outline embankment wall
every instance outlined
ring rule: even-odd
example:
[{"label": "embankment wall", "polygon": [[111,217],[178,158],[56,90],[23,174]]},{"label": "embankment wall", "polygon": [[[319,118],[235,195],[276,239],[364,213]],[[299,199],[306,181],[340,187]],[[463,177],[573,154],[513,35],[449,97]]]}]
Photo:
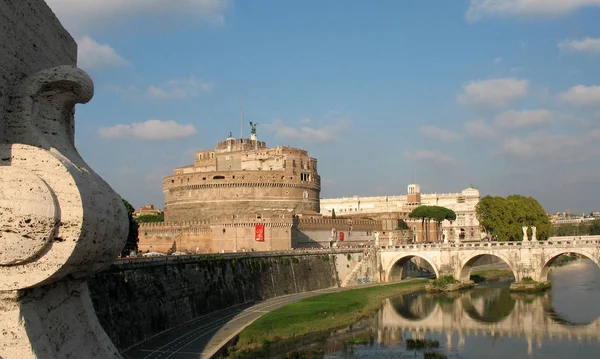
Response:
[{"label": "embankment wall", "polygon": [[120,260],[105,271],[89,278],[88,282],[93,303],[101,324],[111,339],[120,350],[125,350],[171,328],[178,326],[207,313],[245,303],[296,293],[340,286],[341,280],[337,268],[343,268],[345,276],[355,261],[348,261],[348,254],[355,259],[363,251],[346,249],[334,251],[293,251],[266,253],[223,254],[215,255],[147,258]]}]

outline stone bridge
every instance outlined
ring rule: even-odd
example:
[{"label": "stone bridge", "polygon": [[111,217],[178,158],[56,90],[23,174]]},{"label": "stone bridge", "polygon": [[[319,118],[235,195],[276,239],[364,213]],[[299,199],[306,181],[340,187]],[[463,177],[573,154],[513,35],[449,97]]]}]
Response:
[{"label": "stone bridge", "polygon": [[[527,338],[530,352],[534,341],[540,348],[544,338],[595,341],[600,341],[600,319],[598,318],[586,323],[573,323],[566,320],[556,313],[551,304],[550,293],[539,295],[511,294],[499,288],[488,288],[492,295],[480,295],[476,292],[450,293],[444,296],[409,294],[385,300],[382,309],[378,314],[379,339],[383,341],[387,338],[392,340],[405,331],[413,332],[413,337],[418,337],[427,332],[446,333],[451,344],[451,334],[458,333],[458,345],[464,345],[465,335],[481,335],[522,338]],[[497,303],[490,306],[490,301]]]},{"label": "stone bridge", "polygon": [[383,247],[380,251],[380,268],[382,272],[382,281],[388,282],[402,278],[403,265],[415,257],[420,258],[429,264],[438,278],[443,275],[451,275],[458,280],[465,281],[469,280],[472,268],[478,259],[485,255],[491,255],[499,258],[507,264],[513,273],[516,282],[520,282],[525,277],[529,277],[536,281],[547,281],[550,266],[561,254],[574,253],[579,254],[590,259],[600,266],[600,236],[576,236],[574,237],[552,237],[545,241],[497,242],[447,243],[423,244],[412,244],[389,247]]}]

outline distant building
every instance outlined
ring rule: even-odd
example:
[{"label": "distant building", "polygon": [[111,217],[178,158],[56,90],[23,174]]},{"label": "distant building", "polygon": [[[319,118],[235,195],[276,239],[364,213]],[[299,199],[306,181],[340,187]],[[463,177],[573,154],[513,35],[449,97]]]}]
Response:
[{"label": "distant building", "polygon": [[140,209],[136,210],[133,212],[133,216],[136,217],[148,215],[158,215],[163,214],[163,211],[154,207],[155,206],[151,204],[147,204],[140,208]]},{"label": "distant building", "polygon": [[[480,230],[480,226],[476,216],[476,206],[479,202],[480,198],[479,190],[474,188],[468,188],[459,193],[439,193],[421,194],[419,184],[410,184],[407,188],[407,195],[365,197],[353,196],[354,197],[321,199],[321,215],[330,216],[334,210],[337,216],[345,218],[371,218],[383,221],[383,229],[392,230],[397,224],[399,218],[405,220],[414,234],[413,240],[417,242],[424,242],[428,236],[429,241],[441,241],[447,238],[450,242],[457,239],[467,241],[480,240],[484,235]],[[449,208],[456,213],[457,219],[451,223],[447,221],[443,221],[441,231],[437,231],[434,224],[430,222],[429,237],[425,232],[426,228],[421,228],[421,220],[412,219],[408,218],[409,213],[415,208],[422,205],[435,205]]]}]

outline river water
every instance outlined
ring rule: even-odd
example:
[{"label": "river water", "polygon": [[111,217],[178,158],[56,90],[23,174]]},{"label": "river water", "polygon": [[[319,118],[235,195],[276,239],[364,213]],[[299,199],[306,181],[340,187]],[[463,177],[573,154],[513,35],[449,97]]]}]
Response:
[{"label": "river water", "polygon": [[[386,299],[381,310],[372,318],[363,321],[349,328],[332,333],[325,343],[313,344],[312,349],[314,354],[307,357],[335,358],[424,358],[424,351],[434,351],[451,358],[600,358],[600,270],[591,260],[578,260],[552,270],[550,278],[553,284],[552,289],[541,294],[516,295],[508,291],[508,283],[488,284],[466,292],[445,294],[413,293]],[[425,339],[438,341],[440,347],[423,350],[409,350],[406,345],[407,339]],[[351,337],[369,338],[369,344],[348,344]]]}]

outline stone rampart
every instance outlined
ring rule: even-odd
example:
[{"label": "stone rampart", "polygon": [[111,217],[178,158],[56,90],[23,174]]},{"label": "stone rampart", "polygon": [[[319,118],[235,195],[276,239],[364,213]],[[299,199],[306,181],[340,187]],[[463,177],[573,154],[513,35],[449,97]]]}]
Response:
[{"label": "stone rampart", "polygon": [[[187,322],[206,313],[244,303],[290,294],[338,286],[340,282],[336,262],[349,256],[355,259],[364,252],[360,250],[313,251],[286,251],[282,252],[231,254],[200,256],[176,256],[119,260],[109,269],[90,278],[89,283],[92,300],[101,324],[109,336],[121,351],[129,348],[159,333]],[[352,269],[349,262],[341,264],[347,272]]]}]

